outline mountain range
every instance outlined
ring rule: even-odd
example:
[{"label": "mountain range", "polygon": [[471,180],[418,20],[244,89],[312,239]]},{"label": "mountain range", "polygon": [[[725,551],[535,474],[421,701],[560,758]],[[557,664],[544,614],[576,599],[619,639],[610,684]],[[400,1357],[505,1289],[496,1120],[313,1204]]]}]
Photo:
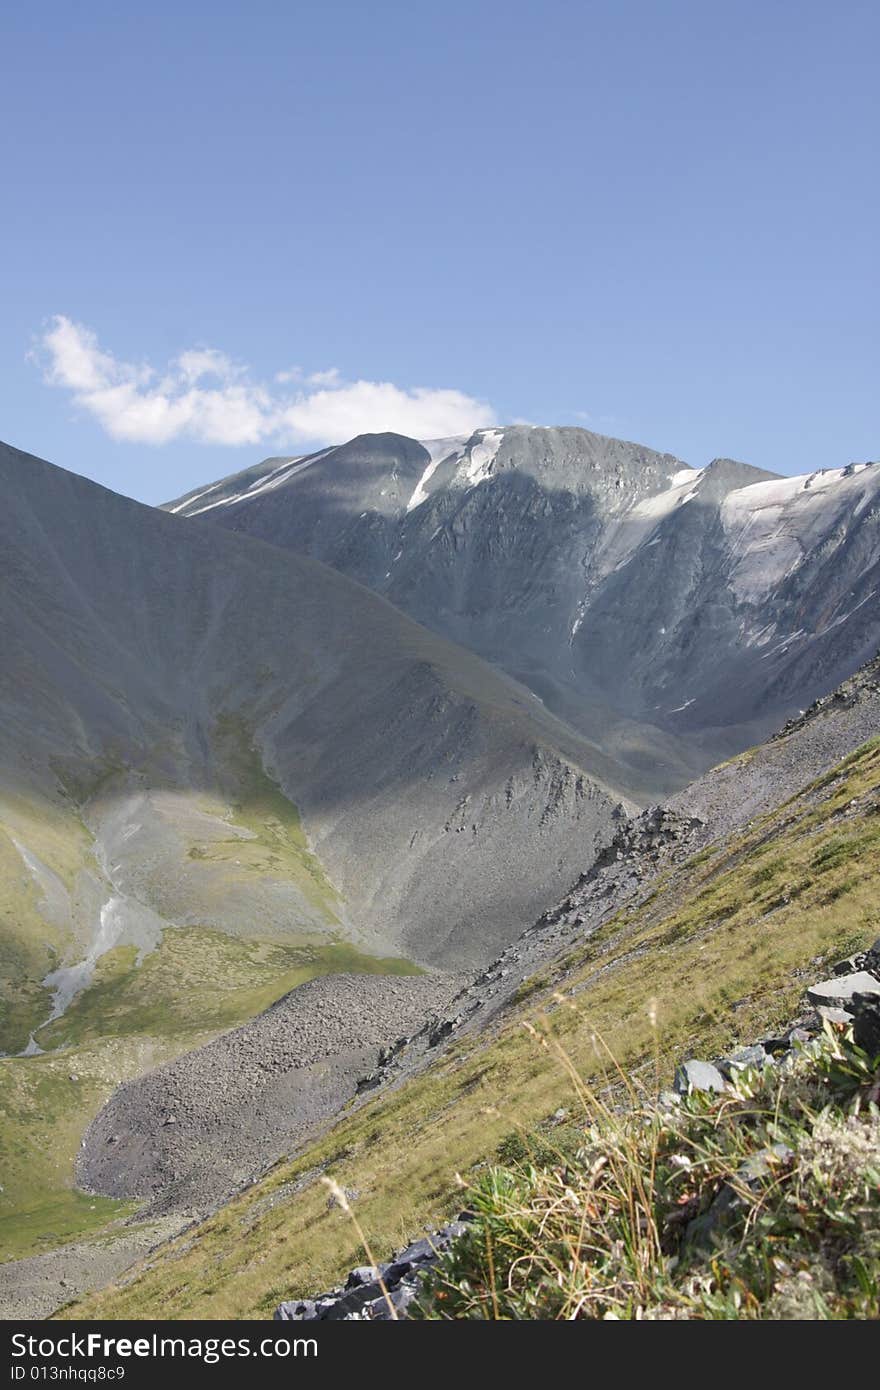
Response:
[{"label": "mountain range", "polygon": [[697,470],[666,454],[580,429],[516,427],[478,431],[469,437],[421,442],[391,434],[365,436],[303,458],[275,458],[169,503],[169,510],[317,558],[373,589],[426,626],[475,652],[521,681],[553,711],[621,762],[649,793],[660,795],[748,743],[755,742],[869,658],[880,643],[880,465],[857,464],[786,478],[724,458]]},{"label": "mountain range", "polygon": [[723,458],[693,469],[670,455],[575,428],[508,427],[432,442],[379,433],[301,457],[274,458],[152,509],[6,445],[0,451],[0,1104],[9,1121],[1,1141],[0,1239],[11,1256],[103,1227],[125,1197],[150,1198],[154,1215],[204,1209],[209,1171],[212,1202],[329,1123],[360,1091],[430,1064],[439,1043],[514,1004],[559,949],[594,930],[666,861],[639,857],[668,812],[639,814],[661,800],[692,851],[744,829],[854,748],[874,699],[758,755],[731,762],[843,683],[880,648],[880,464],[858,463],[790,479]]}]

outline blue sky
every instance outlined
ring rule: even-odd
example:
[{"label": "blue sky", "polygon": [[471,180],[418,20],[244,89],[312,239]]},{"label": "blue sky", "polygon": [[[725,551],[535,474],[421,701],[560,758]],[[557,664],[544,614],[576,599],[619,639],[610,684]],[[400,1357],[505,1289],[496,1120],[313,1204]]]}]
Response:
[{"label": "blue sky", "polygon": [[2,11],[0,287],[0,438],[152,503],[276,452],[297,452],[360,427],[436,432],[497,420],[579,424],[667,449],[697,466],[722,453],[788,473],[878,456],[878,126],[876,80],[880,9],[875,2],[591,0],[266,3],[49,3],[12,1]]}]

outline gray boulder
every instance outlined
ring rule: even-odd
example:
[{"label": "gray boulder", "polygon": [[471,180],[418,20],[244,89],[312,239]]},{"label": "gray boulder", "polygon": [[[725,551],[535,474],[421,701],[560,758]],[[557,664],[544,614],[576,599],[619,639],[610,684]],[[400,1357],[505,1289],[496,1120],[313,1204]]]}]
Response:
[{"label": "gray boulder", "polygon": [[863,970],[848,975],[840,976],[812,985],[807,991],[808,1000],[815,1005],[825,1005],[844,1009],[851,1008],[854,994],[880,994],[880,980]]},{"label": "gray boulder", "polygon": [[728,1088],[726,1080],[720,1070],[712,1064],[692,1059],[680,1065],[676,1070],[674,1081],[674,1089],[680,1094],[686,1095],[693,1091],[722,1092]]}]

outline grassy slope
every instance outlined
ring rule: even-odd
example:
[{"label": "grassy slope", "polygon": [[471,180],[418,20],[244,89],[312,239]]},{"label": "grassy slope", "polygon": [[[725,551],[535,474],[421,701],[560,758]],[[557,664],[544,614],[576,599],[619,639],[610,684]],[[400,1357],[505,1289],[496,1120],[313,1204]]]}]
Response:
[{"label": "grassy slope", "polygon": [[[264,879],[294,882],[314,914],[308,924],[291,923],[284,939],[261,939],[259,923],[251,923],[244,939],[205,926],[167,929],[160,945],[137,966],[135,947],[116,947],[99,959],[93,982],[58,1021],[38,1033],[45,1057],[0,1059],[0,1258],[15,1258],[104,1227],[113,1216],[132,1207],[79,1195],[73,1185],[74,1160],[82,1132],[118,1084],[255,1016],[291,989],[315,976],[343,971],[402,974],[418,970],[406,960],[368,956],[340,938],[339,898],[310,849],[297,809],[268,776],[242,722],[230,717],[219,721],[215,737],[222,774],[219,795],[193,794],[200,811],[248,830],[253,838],[214,839],[189,846],[189,858],[221,868],[228,886]],[[0,827],[0,1051],[18,1052],[50,1010],[50,995],[39,982],[62,958],[76,959],[78,950],[38,910],[41,896],[9,833],[52,868],[70,893],[79,870],[95,864],[92,840],[74,808],[8,803]],[[109,795],[123,774],[109,764],[98,779],[75,787],[78,795]],[[315,931],[315,917],[327,924],[322,936]]]},{"label": "grassy slope", "polygon": [[25,1046],[29,1034],[49,1013],[48,993],[40,984],[41,979],[58,964],[59,957],[68,943],[60,929],[46,920],[39,907],[42,895],[22,859],[13,837],[52,869],[70,893],[77,874],[88,863],[92,842],[80,819],[45,801],[38,804],[19,798],[6,798],[0,808],[0,1052],[16,1052]]},{"label": "grassy slope", "polygon": [[[840,955],[876,936],[876,883],[880,860],[880,740],[872,741],[829,775],[724,845],[663,879],[640,909],[624,912],[573,953],[494,1035],[461,1039],[427,1072],[352,1114],[294,1161],[286,1162],[183,1239],[172,1242],[122,1284],[89,1297],[67,1310],[68,1317],[268,1317],[278,1300],[329,1286],[365,1255],[347,1218],[329,1206],[321,1171],[358,1193],[357,1213],[377,1257],[460,1205],[455,1173],[475,1172],[510,1133],[529,1131],[555,1109],[572,1103],[571,1065],[584,1077],[602,1077],[605,1053],[595,1042],[596,1031],[631,1072],[659,1064],[665,1074],[681,1055],[718,1052],[785,1021],[796,1010],[802,989],[799,976],[810,959]],[[655,1059],[654,1013],[659,1021],[661,1056]],[[522,1025],[539,1015],[545,1020],[540,1031]]]},{"label": "grassy slope", "polygon": [[290,949],[259,942],[239,942],[218,932],[171,932],[135,975],[127,968],[135,948],[120,948],[101,959],[98,981],[42,1039],[64,1036],[65,1044],[41,1057],[0,1060],[0,1258],[9,1259],[36,1252],[100,1228],[120,1212],[131,1213],[135,1205],[82,1196],[73,1188],[74,1159],[84,1129],[121,1081],[140,1074],[255,1016],[287,991],[315,976],[342,971],[403,974],[416,969],[404,960],[368,957],[345,945]]},{"label": "grassy slope", "polygon": [[[223,782],[230,801],[229,813],[234,822],[252,833],[255,840],[244,844],[239,840],[228,842],[225,858],[229,866],[234,859],[236,866],[293,882],[329,926],[339,925],[340,898],[337,892],[326,876],[319,860],[311,850],[297,807],[288,799],[265,769],[251,733],[240,716],[221,715],[215,727],[214,740],[218,761],[223,770]],[[203,858],[222,857],[223,851],[213,844],[210,848],[194,846],[190,853]]]},{"label": "grassy slope", "polygon": [[827,1024],[824,1033],[774,1063],[738,1070],[723,1094],[699,1092],[670,1100],[654,1089],[631,1087],[626,1105],[618,1109],[587,1087],[573,1119],[541,1136],[545,1152],[505,1153],[469,1187],[468,1203],[477,1219],[438,1264],[411,1315],[441,1319],[876,1320],[880,1313],[880,1061],[854,1043],[853,1029]]},{"label": "grassy slope", "polygon": [[135,968],[136,947],[117,947],[99,960],[93,985],[73,1002],[64,1017],[39,1033],[43,1047],[71,1046],[105,1037],[124,1037],[139,1034],[179,1040],[178,1052],[194,1033],[217,1033],[255,1017],[286,992],[317,976],[348,971],[359,973],[412,974],[418,969],[403,959],[367,956],[345,943],[292,945],[256,940],[240,940],[207,928],[183,928],[167,932],[157,949],[145,957],[140,967]]},{"label": "grassy slope", "polygon": [[0,1066],[0,1171],[3,1175],[0,1196],[0,1247],[6,1260],[48,1249],[71,1239],[103,1229],[112,1218],[132,1212],[134,1205],[82,1195],[73,1188],[73,1163],[82,1132],[120,1080],[157,1065],[178,1050],[161,1039],[138,1038],[119,1042],[107,1042],[27,1060],[7,1059]]}]

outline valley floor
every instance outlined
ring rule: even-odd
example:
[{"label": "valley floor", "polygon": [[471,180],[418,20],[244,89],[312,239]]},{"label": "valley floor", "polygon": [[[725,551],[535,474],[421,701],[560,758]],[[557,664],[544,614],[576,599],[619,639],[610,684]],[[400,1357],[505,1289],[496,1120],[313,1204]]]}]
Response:
[{"label": "valley floor", "polygon": [[11,1320],[45,1319],[55,1311],[60,1302],[82,1297],[119,1278],[124,1271],[147,1256],[149,1252],[177,1234],[186,1223],[180,1216],[130,1224],[114,1223],[93,1240],[76,1242],[42,1254],[0,1265],[0,1305],[4,1318]]}]

